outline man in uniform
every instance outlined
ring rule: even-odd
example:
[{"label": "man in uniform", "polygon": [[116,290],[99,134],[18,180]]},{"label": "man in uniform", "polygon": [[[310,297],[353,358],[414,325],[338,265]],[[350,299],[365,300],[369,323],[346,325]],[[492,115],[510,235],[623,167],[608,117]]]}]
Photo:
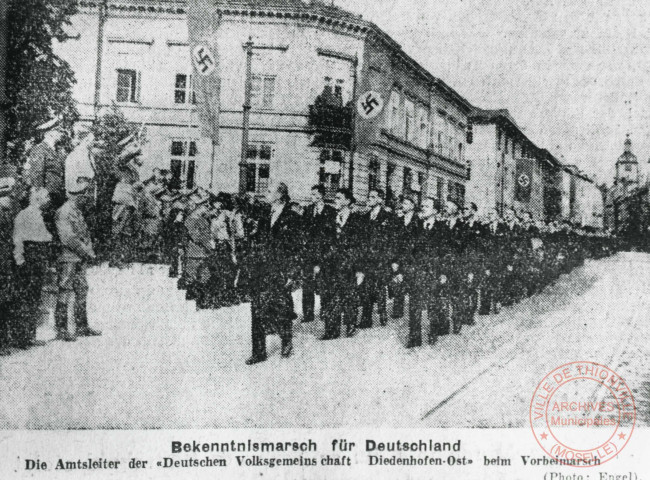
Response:
[{"label": "man in uniform", "polygon": [[323,304],[327,304],[328,299],[323,299],[323,288],[318,288],[322,281],[321,271],[323,267],[322,262],[332,245],[333,240],[336,234],[336,210],[324,202],[325,190],[324,185],[314,185],[311,190],[312,204],[307,207],[302,218],[303,252],[303,285],[302,294],[303,322],[312,322],[314,318],[315,295],[317,291],[321,296],[321,312],[323,312]]},{"label": "man in uniform", "polygon": [[37,127],[36,131],[43,135],[43,141],[32,148],[24,168],[23,176],[28,184],[33,188],[44,188],[48,191],[50,199],[49,206],[45,213],[46,225],[54,235],[55,231],[53,216],[55,212],[65,201],[65,158],[57,150],[58,144],[63,137],[64,133],[61,127],[61,121],[57,117]]},{"label": "man in uniform", "polygon": [[136,246],[136,237],[138,229],[138,213],[142,186],[138,169],[142,164],[141,155],[142,151],[138,140],[133,134],[123,139],[118,145],[123,148],[117,159],[119,181],[115,188],[112,199],[113,204],[111,242],[112,266],[120,268],[134,260],[134,254]]},{"label": "man in uniform", "polygon": [[[90,234],[85,218],[86,213],[93,203],[93,197],[90,190],[91,183],[88,178],[80,177],[75,185],[68,190],[69,199],[56,213],[55,217],[58,235],[61,243],[61,251],[59,261],[59,293],[55,313],[55,324],[57,331],[57,339],[67,341],[75,341],[78,336],[98,336],[102,333],[89,327],[87,308],[88,282],[86,278],[88,263],[95,259],[95,255]],[[75,336],[70,333],[68,327],[68,305],[74,296],[74,316],[76,324]]]},{"label": "man in uniform", "polygon": [[383,326],[387,324],[387,288],[390,281],[390,264],[389,247],[392,242],[392,238],[394,227],[394,220],[392,214],[384,207],[385,193],[380,188],[371,188],[368,195],[368,204],[369,210],[365,215],[365,220],[368,227],[366,256],[368,256],[366,278],[366,294],[363,300],[362,319],[359,328],[371,328],[374,304],[377,303],[380,323]]},{"label": "man in uniform", "polygon": [[205,301],[207,284],[209,280],[209,273],[206,262],[212,253],[212,245],[211,222],[212,214],[208,203],[210,196],[208,192],[198,188],[189,198],[191,213],[189,213],[184,223],[187,234],[187,238],[185,270],[183,276],[187,292],[185,297],[189,300],[197,299],[197,306]]}]

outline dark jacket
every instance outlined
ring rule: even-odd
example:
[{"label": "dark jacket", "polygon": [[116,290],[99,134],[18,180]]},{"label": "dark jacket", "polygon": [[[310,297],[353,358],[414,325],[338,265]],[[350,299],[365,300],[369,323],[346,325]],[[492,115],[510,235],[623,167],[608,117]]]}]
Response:
[{"label": "dark jacket", "polygon": [[317,265],[321,264],[328,253],[336,236],[336,211],[331,205],[325,205],[322,211],[318,214],[314,215],[315,205],[310,205],[306,209],[302,217],[301,227],[302,241],[303,239],[302,250],[303,269],[310,269]]},{"label": "dark jacket", "polygon": [[364,216],[367,226],[367,248],[365,249],[366,261],[367,266],[374,270],[383,270],[387,268],[391,259],[391,254],[396,228],[396,219],[392,213],[382,207],[379,211],[375,219],[372,218],[372,211],[367,212]]},{"label": "dark jacket", "polygon": [[257,229],[253,238],[247,264],[252,288],[263,290],[283,288],[289,278],[296,280],[298,273],[299,263],[299,254],[301,249],[300,230],[300,220],[298,216],[289,206],[285,205],[275,223],[271,225],[273,211],[269,210],[260,216]]},{"label": "dark jacket", "polygon": [[391,254],[391,261],[398,264],[401,269],[409,268],[414,262],[415,246],[422,229],[422,223],[415,213],[407,226],[403,217],[398,217],[395,224],[393,247]]},{"label": "dark jacket", "polygon": [[324,273],[327,280],[331,285],[336,282],[341,282],[340,288],[344,288],[348,281],[352,280],[356,272],[364,271],[366,264],[365,250],[367,234],[367,223],[363,214],[355,212],[350,212],[346,222],[343,226],[336,225],[336,233],[326,258]]}]

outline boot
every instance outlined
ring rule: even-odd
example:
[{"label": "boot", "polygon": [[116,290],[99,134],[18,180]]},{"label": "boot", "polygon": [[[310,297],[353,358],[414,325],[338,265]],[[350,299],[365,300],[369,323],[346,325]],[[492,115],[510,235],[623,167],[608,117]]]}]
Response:
[{"label": "boot", "polygon": [[290,339],[283,339],[282,342],[281,356],[284,358],[287,358],[291,356],[293,352],[293,347],[292,340]]},{"label": "boot", "polygon": [[68,332],[68,305],[66,302],[58,301],[56,305],[55,312],[55,327],[58,332]]}]

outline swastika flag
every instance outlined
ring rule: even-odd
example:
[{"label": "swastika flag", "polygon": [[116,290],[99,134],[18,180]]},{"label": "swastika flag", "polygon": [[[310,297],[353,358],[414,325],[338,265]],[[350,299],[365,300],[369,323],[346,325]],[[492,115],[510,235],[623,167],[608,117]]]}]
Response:
[{"label": "swastika flag", "polygon": [[217,35],[220,23],[220,14],[218,10],[220,2],[216,0],[188,0],[188,25],[190,53],[193,70],[191,81],[194,89],[202,136],[211,138],[215,144],[219,144],[220,81],[220,67],[218,54]]},{"label": "swastika flag", "polygon": [[516,161],[516,179],[515,200],[522,202],[529,202],[531,197],[531,193],[533,186],[533,176],[534,160],[526,158],[518,158]]}]

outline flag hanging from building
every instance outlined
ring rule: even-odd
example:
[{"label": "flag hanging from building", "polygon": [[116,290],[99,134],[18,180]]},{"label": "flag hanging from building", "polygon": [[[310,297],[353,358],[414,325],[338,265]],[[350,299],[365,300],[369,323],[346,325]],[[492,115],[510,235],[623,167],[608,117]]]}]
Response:
[{"label": "flag hanging from building", "polygon": [[193,67],[193,81],[202,136],[211,138],[215,144],[219,143],[220,82],[220,69],[217,44],[217,34],[220,23],[220,14],[217,9],[219,0],[188,0],[188,24],[190,53]]},{"label": "flag hanging from building", "polygon": [[525,158],[519,158],[516,163],[516,185],[515,200],[522,202],[526,202],[530,201],[533,179],[533,160]]}]

